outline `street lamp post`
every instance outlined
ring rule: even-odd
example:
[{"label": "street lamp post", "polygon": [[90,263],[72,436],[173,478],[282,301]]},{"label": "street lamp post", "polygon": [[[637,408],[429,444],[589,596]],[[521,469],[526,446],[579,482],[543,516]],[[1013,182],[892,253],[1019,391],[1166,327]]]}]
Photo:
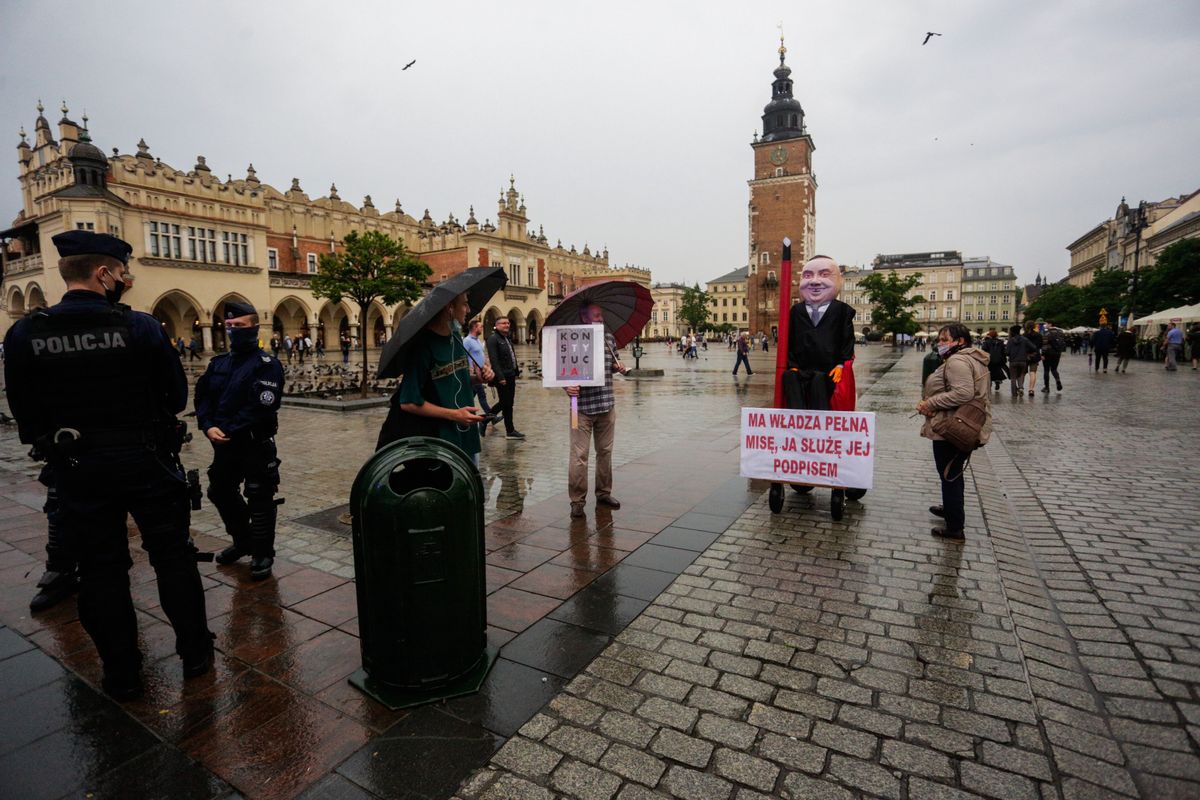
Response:
[{"label": "street lamp post", "polygon": [[1139,275],[1139,261],[1141,245],[1141,233],[1148,225],[1146,209],[1146,203],[1143,199],[1139,203],[1130,226],[1130,230],[1135,236],[1135,250],[1132,277],[1129,283],[1130,297],[1129,304],[1128,323],[1132,323],[1135,318],[1135,306]]}]

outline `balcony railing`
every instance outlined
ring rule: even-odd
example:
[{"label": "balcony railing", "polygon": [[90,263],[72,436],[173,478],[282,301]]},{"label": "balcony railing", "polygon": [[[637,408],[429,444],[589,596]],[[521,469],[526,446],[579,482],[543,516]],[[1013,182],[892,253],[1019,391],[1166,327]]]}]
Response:
[{"label": "balcony railing", "polygon": [[13,276],[29,272],[40,271],[43,269],[43,260],[40,252],[26,256],[6,261],[4,273],[8,276]]}]

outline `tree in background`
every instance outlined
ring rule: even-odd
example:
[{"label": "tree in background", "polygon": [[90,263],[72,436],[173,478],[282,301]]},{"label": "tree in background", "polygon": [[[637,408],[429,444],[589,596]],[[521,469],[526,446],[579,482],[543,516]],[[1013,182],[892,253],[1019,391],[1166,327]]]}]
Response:
[{"label": "tree in background", "polygon": [[680,309],[677,316],[687,322],[692,330],[698,332],[704,327],[710,317],[710,299],[709,294],[701,290],[697,282],[693,288],[684,288]]},{"label": "tree in background", "polygon": [[422,295],[424,281],[432,272],[427,265],[407,252],[403,244],[378,231],[353,232],[343,238],[343,251],[336,253],[328,253],[320,255],[318,272],[311,279],[310,288],[315,297],[328,299],[336,304],[347,296],[359,306],[359,336],[362,352],[361,396],[367,396],[368,358],[367,318],[370,304],[378,299],[385,305],[414,302]]},{"label": "tree in background", "polygon": [[896,334],[915,334],[920,328],[912,308],[927,301],[922,295],[909,296],[909,292],[921,283],[922,273],[916,273],[901,277],[895,271],[886,271],[886,278],[885,273],[875,272],[860,281],[859,286],[866,292],[869,302],[872,306],[871,319],[872,324],[876,329],[893,334],[893,347],[896,346]]},{"label": "tree in background", "polygon": [[[1139,276],[1138,287],[1134,300],[1135,313],[1142,316],[1172,308],[1200,303],[1200,239],[1186,239],[1172,244],[1163,250],[1153,267],[1142,270]],[[1125,279],[1130,277],[1128,273],[1124,273]]]},{"label": "tree in background", "polygon": [[[1044,319],[1053,321],[1060,327],[1072,327],[1084,323],[1083,313],[1084,293],[1080,287],[1064,283],[1057,283],[1045,287],[1035,300],[1026,307],[1024,314],[1026,320]],[[1096,321],[1092,319],[1091,325],[1095,325]],[[1116,309],[1109,307],[1110,312]]]}]

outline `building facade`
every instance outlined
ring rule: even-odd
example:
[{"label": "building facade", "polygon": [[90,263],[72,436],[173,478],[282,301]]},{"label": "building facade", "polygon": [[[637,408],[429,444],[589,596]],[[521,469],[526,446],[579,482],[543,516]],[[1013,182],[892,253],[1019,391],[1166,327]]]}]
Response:
[{"label": "building facade", "polygon": [[977,332],[982,332],[992,327],[1000,329],[1007,328],[1018,320],[1017,313],[1021,295],[1013,267],[995,262],[988,257],[966,259],[963,263],[961,285],[961,321],[967,324],[969,328]]},{"label": "building facade", "polygon": [[709,296],[710,322],[713,326],[729,324],[740,330],[748,329],[749,321],[749,312],[747,300],[747,285],[748,267],[741,267],[706,283],[706,291]]},{"label": "building facade", "polygon": [[691,327],[679,315],[683,302],[683,294],[688,287],[680,282],[654,283],[650,288],[654,304],[651,314],[651,318],[643,330],[643,337],[658,339],[677,339],[689,333]]},{"label": "building facade", "polygon": [[920,295],[925,301],[914,309],[916,320],[926,332],[935,333],[940,326],[961,320],[962,284],[963,261],[960,251],[945,250],[935,252],[877,255],[873,261],[873,271],[894,271],[902,277],[914,274],[920,274],[920,283],[908,293],[910,297]]},{"label": "building facade", "polygon": [[[65,291],[51,238],[64,230],[83,229],[115,234],[131,243],[134,287],[124,296],[133,308],[156,315],[171,338],[199,338],[205,349],[225,347],[221,312],[227,299],[245,302],[258,309],[264,325],[286,334],[306,333],[334,348],[342,331],[356,338],[363,309],[314,297],[309,287],[323,253],[339,252],[342,239],[352,231],[381,230],[431,267],[430,285],[472,266],[501,266],[510,280],[483,314],[488,327],[502,316],[509,318],[519,339],[535,336],[554,301],[590,281],[635,274],[648,285],[650,272],[637,268],[610,269],[607,253],[550,244],[542,229],[532,230],[524,200],[511,177],[499,196],[495,220],[478,221],[472,206],[464,223],[451,214],[443,223],[435,222],[427,209],[419,220],[406,213],[397,199],[394,209],[380,212],[368,195],[358,207],[340,198],[334,185],[326,196],[311,199],[295,178],[285,192],[260,181],[251,163],[244,178],[221,181],[200,155],[191,170],[175,169],[153,155],[143,140],[134,154],[104,154],[91,140],[85,116],[81,125],[71,120],[64,103],[56,137],[39,103],[32,144],[22,130],[17,152],[23,208],[11,228],[0,233],[5,314],[0,314],[0,333],[29,309],[55,303]],[[373,346],[384,342],[408,307],[375,303],[364,311],[368,341]]]},{"label": "building facade", "polygon": [[1153,266],[1162,250],[1179,240],[1200,237],[1200,190],[1159,201],[1142,201],[1131,207],[1123,196],[1112,218],[1101,222],[1066,247],[1071,257],[1067,282],[1080,287],[1090,285],[1096,271],[1102,269],[1120,269],[1128,272]]},{"label": "building facade", "polygon": [[[753,333],[777,333],[780,312],[779,268],[784,238],[791,239],[793,264],[801,264],[814,254],[815,232],[815,195],[817,183],[812,171],[813,140],[807,131],[800,102],[794,98],[791,70],[785,63],[786,49],[780,37],[779,66],[775,69],[771,100],[764,109],[762,117],[762,137],[756,134],[752,144],[754,176],[748,183],[750,191],[748,209],[749,228],[747,294],[748,322],[744,325]],[[799,277],[797,269],[793,278],[793,297]]]}]

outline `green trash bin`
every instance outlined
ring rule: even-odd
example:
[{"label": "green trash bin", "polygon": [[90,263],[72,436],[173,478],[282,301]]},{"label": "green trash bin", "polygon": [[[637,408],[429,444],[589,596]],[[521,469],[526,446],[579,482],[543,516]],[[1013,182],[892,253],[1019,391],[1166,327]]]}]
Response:
[{"label": "green trash bin", "polygon": [[464,452],[439,438],[413,437],[396,441],[376,453],[357,473],[350,499],[362,659],[363,666],[348,679],[353,686],[394,710],[477,691],[495,659],[496,650],[487,646],[483,503],[485,494],[478,470]]}]

